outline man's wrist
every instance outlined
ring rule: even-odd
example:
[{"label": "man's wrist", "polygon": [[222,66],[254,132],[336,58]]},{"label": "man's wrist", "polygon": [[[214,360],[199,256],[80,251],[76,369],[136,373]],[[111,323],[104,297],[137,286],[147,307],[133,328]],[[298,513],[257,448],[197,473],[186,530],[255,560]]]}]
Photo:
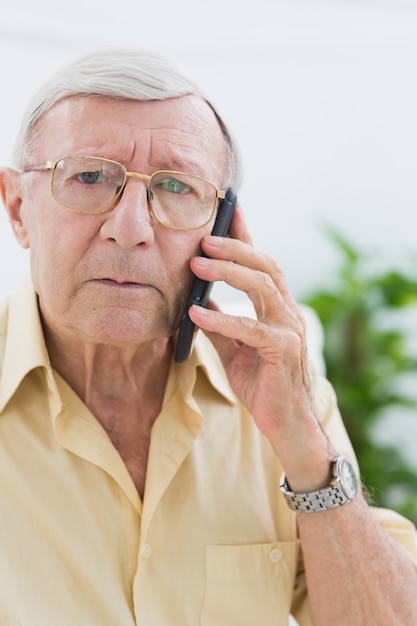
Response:
[{"label": "man's wrist", "polygon": [[313,491],[300,493],[292,491],[284,473],[282,474],[280,482],[280,488],[289,507],[293,510],[299,512],[316,512],[325,510],[346,504],[355,498],[358,492],[358,480],[352,465],[349,460],[342,456],[338,456],[331,461],[331,477],[327,486]]}]

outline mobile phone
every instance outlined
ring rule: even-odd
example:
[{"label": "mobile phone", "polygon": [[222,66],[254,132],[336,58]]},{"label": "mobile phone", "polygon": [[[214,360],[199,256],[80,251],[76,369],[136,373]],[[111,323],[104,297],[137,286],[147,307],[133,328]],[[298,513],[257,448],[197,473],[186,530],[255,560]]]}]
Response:
[{"label": "mobile phone", "polygon": [[[183,362],[188,358],[190,351],[193,337],[195,330],[195,325],[191,320],[188,314],[189,308],[194,304],[205,306],[212,288],[212,283],[195,277],[189,297],[182,318],[177,340],[175,359],[176,362]],[[229,188],[226,192],[225,197],[219,205],[215,222],[211,234],[217,236],[227,236],[232,218],[237,202],[237,195],[233,189]]]}]

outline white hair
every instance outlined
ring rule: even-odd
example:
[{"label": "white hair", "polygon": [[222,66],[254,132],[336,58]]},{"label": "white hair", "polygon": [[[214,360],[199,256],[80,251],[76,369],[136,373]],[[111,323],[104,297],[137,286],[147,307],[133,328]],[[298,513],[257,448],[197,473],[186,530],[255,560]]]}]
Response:
[{"label": "white hair", "polygon": [[148,100],[163,100],[191,94],[197,95],[204,99],[213,111],[218,121],[225,139],[228,159],[224,182],[225,186],[231,185],[238,189],[241,181],[241,162],[238,147],[230,132],[214,107],[193,81],[189,79],[167,58],[146,50],[123,48],[100,48],[87,52],[57,72],[39,89],[27,106],[16,141],[14,151],[14,163],[17,168],[23,170],[27,166],[36,138],[37,123],[42,116],[58,102],[67,97],[83,95],[99,95],[114,98],[143,101]]}]

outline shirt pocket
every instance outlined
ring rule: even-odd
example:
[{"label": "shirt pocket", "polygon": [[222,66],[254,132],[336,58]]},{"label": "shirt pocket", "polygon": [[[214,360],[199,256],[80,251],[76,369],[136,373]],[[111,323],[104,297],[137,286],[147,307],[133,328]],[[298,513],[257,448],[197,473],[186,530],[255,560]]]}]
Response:
[{"label": "shirt pocket", "polygon": [[299,542],[277,542],[265,544],[239,545],[214,545],[206,546],[205,556],[206,578],[206,587],[200,622],[201,626],[254,626],[260,624],[264,626],[287,626],[293,591],[299,552]]}]

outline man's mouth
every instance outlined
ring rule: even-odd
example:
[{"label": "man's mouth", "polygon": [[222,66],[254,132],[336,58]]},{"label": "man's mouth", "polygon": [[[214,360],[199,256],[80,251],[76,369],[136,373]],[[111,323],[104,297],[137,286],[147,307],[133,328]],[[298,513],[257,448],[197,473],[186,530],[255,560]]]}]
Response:
[{"label": "man's mouth", "polygon": [[149,285],[141,283],[127,279],[113,278],[100,278],[95,281],[103,284],[107,286],[118,288],[144,288],[149,287]]}]

